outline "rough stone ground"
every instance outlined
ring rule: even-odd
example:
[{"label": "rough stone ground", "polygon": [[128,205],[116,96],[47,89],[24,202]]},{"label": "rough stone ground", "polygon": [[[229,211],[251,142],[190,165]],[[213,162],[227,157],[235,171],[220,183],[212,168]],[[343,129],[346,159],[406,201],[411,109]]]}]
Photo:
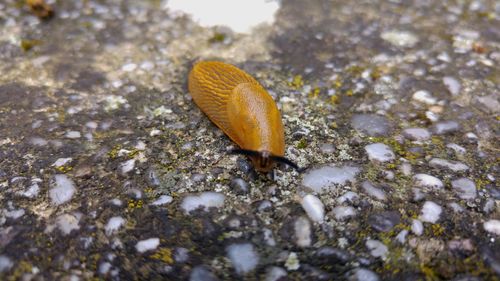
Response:
[{"label": "rough stone ground", "polygon": [[[245,35],[221,27],[203,28],[186,16],[171,13],[162,1],[53,1],[57,16],[48,21],[40,21],[16,0],[4,0],[0,6],[0,280],[84,280],[95,279],[130,280],[186,279],[197,280],[276,280],[287,277],[291,280],[494,280],[500,279],[500,196],[499,179],[500,5],[498,1],[367,1],[283,0],[274,24]],[[255,76],[271,93],[281,109],[286,130],[286,156],[309,169],[303,174],[284,168],[275,171],[274,177],[255,173],[246,159],[225,154],[234,144],[201,113],[187,94],[186,77],[191,63],[197,59],[212,58],[235,64]]]}]

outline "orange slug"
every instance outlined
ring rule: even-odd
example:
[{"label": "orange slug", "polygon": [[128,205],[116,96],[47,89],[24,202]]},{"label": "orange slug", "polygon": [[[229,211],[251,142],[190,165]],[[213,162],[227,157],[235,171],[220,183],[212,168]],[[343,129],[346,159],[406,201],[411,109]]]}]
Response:
[{"label": "orange slug", "polygon": [[278,162],[284,163],[298,169],[297,165],[284,157],[285,146],[284,139],[284,131],[280,113],[275,102],[267,92],[253,77],[237,67],[226,63],[214,61],[202,61],[195,64],[190,73],[188,80],[188,89],[194,101],[216,126],[223,130],[227,136],[241,148],[231,151],[235,153],[247,155],[251,160],[256,170],[266,172],[272,170]]}]

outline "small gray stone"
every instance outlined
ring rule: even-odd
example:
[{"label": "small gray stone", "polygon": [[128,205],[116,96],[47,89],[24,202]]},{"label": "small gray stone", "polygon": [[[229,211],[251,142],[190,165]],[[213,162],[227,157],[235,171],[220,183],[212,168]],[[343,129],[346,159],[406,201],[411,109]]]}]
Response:
[{"label": "small gray stone", "polygon": [[453,180],[451,183],[452,187],[459,197],[460,198],[464,200],[471,200],[476,198],[477,194],[477,192],[475,184],[472,180],[465,178],[458,178],[460,179]]},{"label": "small gray stone", "polygon": [[354,114],[351,120],[351,124],[355,130],[361,133],[365,134],[369,136],[387,136],[391,131],[391,125],[389,121],[384,117],[379,115],[373,114]]},{"label": "small gray stone", "polygon": [[391,231],[394,227],[395,226],[400,223],[400,218],[401,220],[400,214],[396,211],[385,211],[379,213],[373,214],[369,217],[368,222],[372,228],[373,228],[377,231],[382,232],[387,232]]},{"label": "small gray stone", "polygon": [[441,135],[455,132],[459,130],[460,128],[460,124],[455,121],[442,121],[444,122],[439,122],[435,124],[432,128],[432,131],[436,134]]},{"label": "small gray stone", "polygon": [[378,200],[385,201],[387,198],[385,192],[381,189],[376,187],[371,183],[369,181],[366,181],[362,183],[362,188],[366,194],[370,195],[369,196],[374,198]]},{"label": "small gray stone", "polygon": [[391,161],[395,159],[395,155],[391,148],[388,146],[382,143],[376,143],[365,146],[365,150],[368,154],[368,158],[372,161],[379,162],[386,162]]},{"label": "small gray stone", "polygon": [[449,160],[438,158],[434,158],[429,161],[429,165],[432,167],[440,169],[444,169],[449,170],[455,172],[461,172],[466,171],[470,168],[467,165],[461,162],[457,161]]},{"label": "small gray stone", "polygon": [[203,265],[200,265],[193,268],[190,274],[189,281],[215,281],[219,279],[212,273],[208,267]]},{"label": "small gray stone", "polygon": [[247,194],[249,191],[249,186],[247,182],[241,178],[233,178],[231,181],[230,186],[232,191],[239,195]]},{"label": "small gray stone", "polygon": [[378,275],[374,272],[368,269],[364,268],[355,268],[347,273],[347,280],[350,281],[379,281],[380,279]]},{"label": "small gray stone", "polygon": [[404,129],[403,132],[402,132],[405,137],[411,140],[418,141],[423,141],[427,140],[431,138],[431,134],[428,129],[422,128],[406,128],[408,129]]}]

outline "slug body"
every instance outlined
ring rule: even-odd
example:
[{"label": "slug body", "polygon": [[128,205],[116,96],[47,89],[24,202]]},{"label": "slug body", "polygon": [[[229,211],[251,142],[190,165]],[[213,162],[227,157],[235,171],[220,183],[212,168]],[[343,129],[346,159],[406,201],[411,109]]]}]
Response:
[{"label": "slug body", "polygon": [[275,165],[274,158],[284,157],[284,130],[279,111],[273,99],[267,92],[252,76],[232,65],[220,62],[210,61],[203,61],[195,64],[189,75],[188,82],[189,91],[194,101],[209,118],[214,123],[228,135],[242,150],[251,151],[252,155],[248,154],[252,161],[256,170],[265,172],[271,170]]}]

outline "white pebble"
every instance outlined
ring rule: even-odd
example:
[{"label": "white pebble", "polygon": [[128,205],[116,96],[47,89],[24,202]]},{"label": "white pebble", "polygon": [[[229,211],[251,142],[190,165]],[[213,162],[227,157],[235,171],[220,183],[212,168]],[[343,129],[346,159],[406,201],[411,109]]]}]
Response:
[{"label": "white pebble", "polygon": [[446,169],[450,170],[454,172],[459,172],[466,171],[470,168],[467,165],[461,162],[450,160],[443,159],[439,158],[434,158],[429,161],[430,166],[435,168]]},{"label": "white pebble", "polygon": [[396,236],[396,240],[401,244],[404,244],[406,240],[406,236],[408,235],[409,231],[405,229],[403,230]]},{"label": "white pebble", "polygon": [[197,210],[195,209],[201,208],[205,211],[207,211],[211,208],[221,208],[224,204],[225,197],[222,193],[214,192],[204,192],[198,195],[190,195],[184,198],[181,204],[181,207],[186,214],[188,214],[192,211]]},{"label": "white pebble", "polygon": [[381,242],[377,240],[376,240],[371,239],[367,240],[365,244],[368,249],[370,250],[370,254],[374,257],[380,257],[383,259],[385,259],[388,252],[388,247]]},{"label": "white pebble", "polygon": [[314,169],[306,173],[301,183],[305,186],[316,192],[321,192],[335,189],[335,185],[344,185],[348,182],[354,182],[356,176],[360,171],[359,167],[349,166],[336,167],[334,166],[325,166],[320,168]]},{"label": "white pebble", "polygon": [[439,219],[442,212],[442,207],[439,205],[431,201],[426,201],[423,206],[420,217],[419,217],[421,221],[425,222],[436,223]]},{"label": "white pebble", "polygon": [[453,180],[451,183],[452,187],[460,198],[464,200],[471,200],[476,198],[477,194],[476,187],[475,183],[471,180],[466,178],[458,178],[460,179]]},{"label": "white pebble", "polygon": [[250,243],[240,243],[236,244],[232,244],[226,248],[227,256],[231,262],[237,274],[242,275],[255,269],[259,261],[259,257],[252,244]]},{"label": "white pebble", "polygon": [[161,195],[158,199],[151,203],[151,205],[158,206],[168,204],[172,202],[173,200],[174,199],[170,196],[166,195]]},{"label": "white pebble", "polygon": [[9,271],[13,266],[14,264],[9,257],[8,257],[4,255],[0,255],[0,273],[3,272]]},{"label": "white pebble", "polygon": [[275,266],[271,266],[273,267],[268,268],[266,272],[265,281],[272,281],[285,280],[287,275],[287,274],[286,270],[280,267]]},{"label": "white pebble", "polygon": [[68,131],[65,135],[66,138],[75,139],[79,138],[81,137],[81,133],[78,131]]},{"label": "white pebble", "polygon": [[312,241],[311,236],[312,232],[311,225],[308,219],[307,218],[302,216],[302,217],[297,218],[294,224],[294,228],[296,241],[295,242],[297,246],[302,247],[308,247],[311,245]]},{"label": "white pebble", "polygon": [[79,221],[81,217],[81,214],[65,214],[58,216],[56,219],[56,224],[59,230],[65,235],[66,235],[70,234],[73,230],[77,230],[80,228],[79,225]]},{"label": "white pebble", "polygon": [[357,193],[350,191],[348,191],[341,196],[337,198],[337,201],[340,205],[341,204],[345,202],[353,202],[359,198],[359,196]]},{"label": "white pebble", "polygon": [[386,162],[391,161],[395,159],[395,155],[391,148],[388,146],[382,143],[376,143],[365,146],[365,150],[368,154],[368,158],[372,161],[382,162]]},{"label": "white pebble", "polygon": [[350,217],[352,217],[356,215],[356,211],[353,207],[349,206],[338,206],[334,208],[333,207],[332,212],[335,216],[336,220],[344,220]]},{"label": "white pebble", "polygon": [[402,132],[405,137],[411,140],[419,141],[423,141],[427,140],[431,138],[431,134],[428,129],[422,128],[406,128],[408,129],[404,129],[403,132]]},{"label": "white pebble", "polygon": [[420,220],[414,219],[412,221],[411,229],[414,234],[418,236],[421,236],[423,233],[424,228],[423,224]]},{"label": "white pebble", "polygon": [[376,187],[374,185],[367,181],[366,181],[362,183],[362,188],[366,194],[367,193],[370,196],[378,200],[384,201],[385,199],[386,201],[386,195],[384,191],[383,190]]},{"label": "white pebble", "polygon": [[388,31],[386,31],[381,34],[381,38],[386,41],[398,47],[413,47],[419,40],[417,36],[415,34],[408,31],[392,30]]},{"label": "white pebble", "polygon": [[119,216],[117,216],[109,219],[105,227],[105,232],[107,236],[109,236],[117,232],[125,223],[126,222],[125,219]]},{"label": "white pebble", "polygon": [[76,191],[75,183],[67,176],[63,174],[59,174],[54,176],[53,180],[51,183],[52,188],[49,191],[49,196],[51,200],[55,205],[59,205],[67,202],[72,199],[73,196]]},{"label": "white pebble", "polygon": [[434,189],[443,189],[444,185],[442,181],[436,177],[426,174],[417,174],[413,176],[414,184],[419,187],[424,187]]},{"label": "white pebble", "polygon": [[459,145],[454,143],[449,143],[451,144],[447,144],[446,147],[452,149],[455,153],[457,155],[465,155],[466,153],[466,149],[463,147]]},{"label": "white pebble", "polygon": [[72,158],[59,158],[51,165],[57,168],[58,167],[59,167],[63,166],[72,161]]},{"label": "white pebble", "polygon": [[428,105],[433,105],[437,103],[437,99],[434,97],[432,95],[429,91],[423,90],[418,90],[420,91],[416,91],[413,95],[412,98],[417,101]]},{"label": "white pebble", "polygon": [[492,220],[486,221],[483,225],[484,229],[489,232],[498,235],[500,235],[500,220],[490,219]]},{"label": "white pebble", "polygon": [[133,63],[129,63],[124,65],[123,64],[122,69],[123,71],[128,72],[134,71],[137,67],[137,65]]},{"label": "white pebble", "polygon": [[120,164],[120,170],[121,174],[125,175],[126,174],[134,169],[136,160],[134,159],[130,159]]},{"label": "white pebble", "polygon": [[301,204],[303,208],[306,212],[309,217],[312,221],[321,223],[323,221],[325,213],[325,209],[323,204],[319,198],[311,194],[307,194],[309,195],[304,196],[301,201]]},{"label": "white pebble", "polygon": [[461,86],[460,82],[456,79],[454,77],[446,76],[447,77],[443,77],[443,82],[445,86],[446,86],[448,90],[452,95],[452,96],[456,96],[460,94]]},{"label": "white pebble", "polygon": [[150,238],[148,239],[139,241],[136,245],[135,247],[138,252],[143,253],[147,251],[154,250],[159,246],[160,242],[159,238]]}]

